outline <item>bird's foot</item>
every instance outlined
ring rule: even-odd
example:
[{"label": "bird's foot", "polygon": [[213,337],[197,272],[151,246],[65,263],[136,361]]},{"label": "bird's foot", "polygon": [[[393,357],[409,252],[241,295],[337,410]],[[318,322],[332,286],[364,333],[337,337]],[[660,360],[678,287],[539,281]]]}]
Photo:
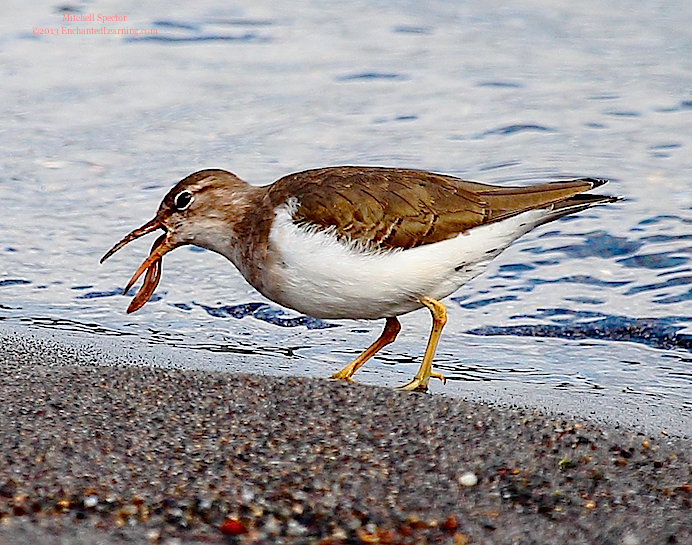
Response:
[{"label": "bird's foot", "polygon": [[348,382],[353,382],[352,375],[352,373],[345,372],[344,368],[331,376],[332,379],[345,381]]},{"label": "bird's foot", "polygon": [[409,391],[428,392],[428,385],[429,378],[436,378],[442,381],[446,385],[446,378],[440,373],[435,372],[431,372],[429,377],[419,377],[417,376],[408,383],[397,388],[400,389]]},{"label": "bird's foot", "polygon": [[427,383],[425,385],[421,379],[414,378],[413,380],[406,384],[401,386],[397,387],[397,389],[409,391],[420,392],[424,393],[428,391]]}]

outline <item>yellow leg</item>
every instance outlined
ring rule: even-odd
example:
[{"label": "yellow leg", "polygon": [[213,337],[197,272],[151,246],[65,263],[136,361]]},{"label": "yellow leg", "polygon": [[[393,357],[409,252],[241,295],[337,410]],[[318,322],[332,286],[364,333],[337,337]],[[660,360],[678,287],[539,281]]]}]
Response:
[{"label": "yellow leg", "polygon": [[427,386],[430,378],[433,377],[445,380],[442,374],[432,372],[432,363],[440,336],[443,328],[447,321],[445,305],[436,300],[428,297],[420,298],[420,302],[426,306],[430,310],[433,320],[433,324],[426,350],[420,368],[412,381],[407,384],[399,388],[407,390],[427,391]]},{"label": "yellow leg", "polygon": [[396,317],[387,318],[385,327],[380,337],[360,355],[342,369],[332,376],[333,379],[347,380],[351,380],[352,375],[369,359],[385,346],[394,341],[401,328],[400,324]]}]

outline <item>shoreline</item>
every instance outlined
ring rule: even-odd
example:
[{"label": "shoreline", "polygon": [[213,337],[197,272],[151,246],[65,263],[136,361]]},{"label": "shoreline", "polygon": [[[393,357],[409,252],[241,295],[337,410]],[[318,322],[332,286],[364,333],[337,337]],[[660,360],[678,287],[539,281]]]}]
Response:
[{"label": "shoreline", "polygon": [[0,428],[0,545],[22,543],[275,543],[584,543],[647,544],[692,542],[692,459],[689,441],[586,420],[457,399],[319,379],[249,375],[136,366],[75,365],[70,357],[0,337],[0,398],[4,400]]}]

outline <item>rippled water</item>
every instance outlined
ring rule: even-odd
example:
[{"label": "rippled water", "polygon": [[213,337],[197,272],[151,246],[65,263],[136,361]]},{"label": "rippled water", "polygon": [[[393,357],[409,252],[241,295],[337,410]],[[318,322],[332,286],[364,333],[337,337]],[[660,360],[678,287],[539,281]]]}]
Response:
[{"label": "rippled water", "polygon": [[[3,326],[147,355],[156,346],[158,360],[224,369],[328,376],[379,334],[380,322],[324,323],[283,309],[259,296],[222,257],[188,248],[166,256],[163,279],[150,304],[128,317],[122,287],[147,253],[151,240],[131,245],[101,267],[97,260],[117,239],[152,216],[162,196],[180,178],[200,168],[227,168],[252,183],[267,183],[289,172],[334,164],[362,164],[422,168],[493,183],[523,182],[583,175],[609,178],[608,192],[624,196],[624,202],[594,209],[535,230],[500,256],[488,271],[448,299],[449,317],[436,362],[450,381],[434,390],[643,421],[692,434],[692,243],[692,5],[687,2],[586,2],[408,2],[246,3],[201,2],[171,9],[164,1],[124,7],[117,3],[45,3],[8,8],[0,21],[1,112],[0,319]],[[428,335],[430,317],[422,311],[404,317],[401,337],[358,374],[363,381],[391,384],[407,380],[415,372]],[[127,16],[127,24],[108,24],[109,28],[157,29],[153,36],[34,35],[33,28],[88,28],[90,23],[62,23],[63,14],[78,12]]]}]

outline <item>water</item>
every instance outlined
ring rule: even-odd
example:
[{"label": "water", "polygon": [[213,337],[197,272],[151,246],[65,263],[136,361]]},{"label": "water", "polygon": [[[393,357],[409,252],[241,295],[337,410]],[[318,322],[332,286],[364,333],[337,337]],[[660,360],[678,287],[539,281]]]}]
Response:
[{"label": "water", "polygon": [[[122,287],[147,253],[151,240],[130,245],[101,267],[97,260],[116,240],[152,217],[161,198],[177,180],[200,168],[227,168],[252,183],[267,183],[289,172],[335,164],[384,165],[427,169],[492,183],[523,182],[583,175],[610,178],[607,192],[624,196],[624,202],[594,209],[531,232],[499,257],[488,271],[448,299],[449,317],[435,364],[450,378],[446,386],[432,383],[434,391],[587,414],[692,435],[692,244],[692,6],[687,2],[619,1],[587,2],[408,2],[246,3],[201,2],[171,9],[167,3],[34,3],[6,8],[0,21],[0,162],[0,322],[3,328],[131,356],[155,364],[328,377],[375,338],[383,324],[363,322],[322,323],[283,309],[259,296],[222,257],[188,248],[178,250],[165,258],[163,279],[152,301],[136,314],[126,316]],[[365,383],[394,384],[407,381],[417,368],[429,330],[429,315],[423,311],[404,316],[401,337],[356,376]],[[61,29],[91,27],[156,29],[157,35],[65,35]],[[75,12],[127,16],[126,23],[65,23],[62,15]],[[34,28],[57,29],[56,35],[34,35]]]}]

